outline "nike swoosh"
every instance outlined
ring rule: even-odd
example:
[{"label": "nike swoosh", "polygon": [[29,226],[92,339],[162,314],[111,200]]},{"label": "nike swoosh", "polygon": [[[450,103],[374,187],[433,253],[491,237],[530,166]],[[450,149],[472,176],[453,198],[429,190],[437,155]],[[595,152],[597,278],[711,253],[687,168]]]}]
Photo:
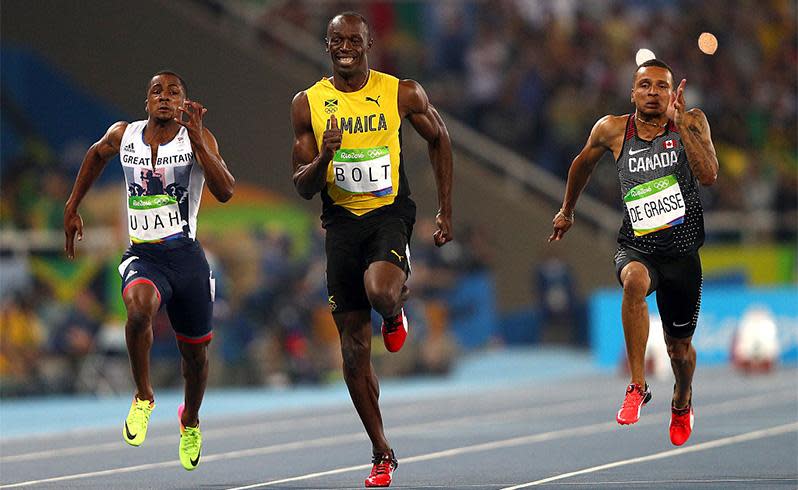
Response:
[{"label": "nike swoosh", "polygon": [[125,428],[126,436],[129,440],[133,440],[135,439],[137,435],[135,435],[131,434],[128,427],[127,422],[125,422]]},{"label": "nike swoosh", "polygon": [[648,151],[648,148],[643,148],[645,149],[641,149],[634,151],[630,149],[629,151],[629,155],[631,156],[642,152]]},{"label": "nike swoosh", "polygon": [[674,323],[673,326],[676,327],[682,327],[686,326],[690,324],[689,320],[688,322],[682,323],[684,324],[680,324]]},{"label": "nike swoosh", "polygon": [[191,465],[195,467],[198,465],[200,459],[201,451],[201,447],[197,455],[196,459],[194,459],[190,460]]}]

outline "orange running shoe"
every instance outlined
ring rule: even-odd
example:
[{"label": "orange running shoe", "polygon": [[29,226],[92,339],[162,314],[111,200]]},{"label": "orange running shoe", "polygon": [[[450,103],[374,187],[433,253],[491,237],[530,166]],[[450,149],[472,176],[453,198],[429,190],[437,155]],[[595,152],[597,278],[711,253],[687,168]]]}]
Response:
[{"label": "orange running shoe", "polygon": [[672,406],[669,430],[671,443],[677,446],[683,445],[690,438],[694,423],[694,412],[691,399],[686,408],[679,409]]},{"label": "orange running shoe", "polygon": [[651,400],[652,395],[647,383],[644,390],[639,384],[633,383],[628,385],[623,403],[621,409],[617,412],[616,421],[622,425],[634,424],[639,420],[641,408]]},{"label": "orange running shoe", "polygon": [[365,487],[389,487],[392,481],[392,475],[394,471],[398,466],[398,462],[394,454],[393,450],[391,450],[390,454],[384,454],[374,455],[372,460],[373,466],[370,475],[365,481]]}]

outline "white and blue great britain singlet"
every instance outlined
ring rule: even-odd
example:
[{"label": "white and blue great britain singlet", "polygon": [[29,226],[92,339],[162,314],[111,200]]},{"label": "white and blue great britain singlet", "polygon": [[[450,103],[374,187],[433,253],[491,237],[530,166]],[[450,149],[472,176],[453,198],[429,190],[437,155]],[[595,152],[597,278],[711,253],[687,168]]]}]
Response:
[{"label": "white and blue great britain singlet", "polygon": [[129,236],[132,243],[159,243],[178,238],[195,239],[199,206],[205,179],[201,165],[197,164],[186,128],[181,126],[175,137],[169,142],[158,147],[156,166],[151,164],[151,147],[144,142],[144,130],[148,121],[144,120],[129,123],[122,138],[120,149],[120,159],[127,185],[127,207]]}]

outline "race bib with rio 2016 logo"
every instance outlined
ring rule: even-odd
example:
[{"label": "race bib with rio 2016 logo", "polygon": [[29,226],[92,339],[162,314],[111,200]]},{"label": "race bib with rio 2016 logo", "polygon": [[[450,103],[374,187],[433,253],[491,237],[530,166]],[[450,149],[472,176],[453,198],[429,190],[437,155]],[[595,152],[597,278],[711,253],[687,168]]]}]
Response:
[{"label": "race bib with rio 2016 logo", "polygon": [[338,149],[333,158],[333,183],[338,187],[350,193],[357,194],[371,194],[377,196],[389,195],[392,190],[392,170],[389,150],[387,146],[370,148],[346,149]]},{"label": "race bib with rio 2016 logo", "polygon": [[679,183],[674,175],[669,175],[633,187],[623,198],[628,211],[631,223],[635,236],[641,236],[683,223],[686,207]]},{"label": "race bib with rio 2016 logo", "polygon": [[133,243],[158,242],[168,238],[183,234],[183,223],[181,219],[177,199],[168,195],[154,195],[150,196],[129,196],[128,201],[129,235]]}]

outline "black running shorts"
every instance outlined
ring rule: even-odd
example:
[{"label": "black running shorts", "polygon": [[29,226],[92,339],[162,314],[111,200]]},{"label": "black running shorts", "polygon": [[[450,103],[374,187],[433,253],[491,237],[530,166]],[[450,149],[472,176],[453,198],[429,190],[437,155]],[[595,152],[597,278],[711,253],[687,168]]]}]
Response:
[{"label": "black running shorts", "polygon": [[619,281],[621,272],[626,265],[633,261],[642,263],[648,270],[652,282],[648,294],[656,290],[657,303],[664,330],[670,337],[685,338],[692,336],[696,328],[700,307],[702,283],[702,272],[700,258],[697,251],[683,256],[668,256],[643,253],[637,250],[621,245],[615,255],[616,274]]},{"label": "black running shorts", "polygon": [[406,274],[410,274],[410,253],[409,244],[412,233],[413,222],[403,217],[382,214],[357,220],[342,220],[334,224],[327,224],[326,231],[325,245],[327,260],[327,281],[329,306],[332,312],[342,312],[371,309],[364,285],[364,273],[370,264],[377,261],[388,261],[402,269]]},{"label": "black running shorts", "polygon": [[122,280],[122,295],[131,286],[141,283],[151,284],[156,290],[161,306],[165,305],[173,329],[178,340],[189,343],[202,343],[212,339],[212,313],[215,290],[215,282],[202,248],[197,241],[183,242],[178,247],[161,244],[134,244],[123,254],[119,269]]}]

